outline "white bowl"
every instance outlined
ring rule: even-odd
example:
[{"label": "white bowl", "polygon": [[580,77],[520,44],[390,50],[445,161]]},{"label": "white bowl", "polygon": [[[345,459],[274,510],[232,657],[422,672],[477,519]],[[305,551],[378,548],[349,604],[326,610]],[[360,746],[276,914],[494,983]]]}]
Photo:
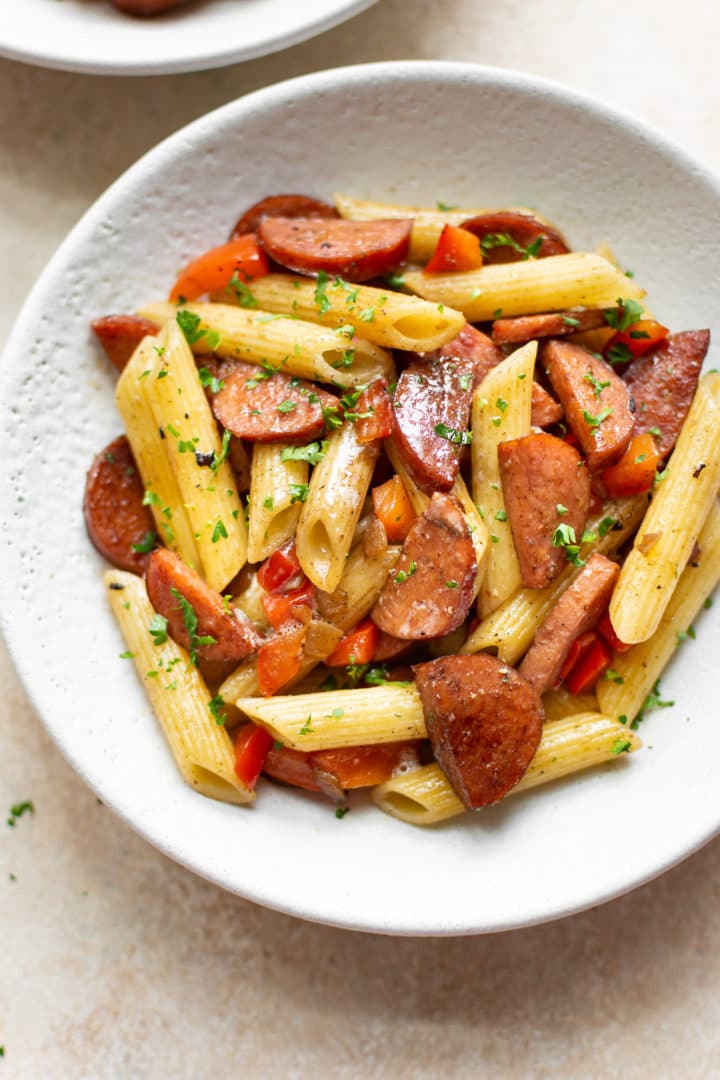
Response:
[{"label": "white bowl", "polygon": [[260,0],[203,0],[152,18],[134,18],[118,10],[107,0],[0,0],[0,55],[45,67],[94,74],[145,75],[203,70],[242,61],[287,48],[337,25],[373,4],[376,0]]},{"label": "white bowl", "polygon": [[348,68],[308,76],[254,93],[193,123],[151,151],[104,193],[67,238],[33,289],[6,348],[0,384],[0,414],[6,463],[0,499],[4,561],[0,587],[3,632],[32,700],[67,758],[107,804],[157,847],[203,876],[245,897],[298,916],[347,927],[406,934],[458,934],[491,931],[549,920],[604,901],[646,881],[697,849],[720,829],[717,765],[720,737],[713,697],[720,626],[715,608],[698,619],[699,642],[683,644],[662,685],[677,706],[651,715],[642,727],[646,748],[629,759],[427,831],[400,824],[359,800],[343,821],[321,800],[262,782],[257,805],[250,810],[209,801],[188,790],[177,773],[131,666],[117,657],[125,648],[102,595],[102,561],[86,538],[81,509],[84,476],[94,453],[122,429],[113,403],[113,377],[87,329],[90,318],[163,296],[183,260],[222,240],[241,210],[263,194],[295,190],[328,197],[332,190],[412,203],[529,204],[539,207],[582,249],[607,241],[647,288],[653,311],[674,329],[717,325],[720,308],[716,286],[720,186],[706,170],[656,132],[609,108],[561,87],[519,74],[463,64],[412,62]]}]

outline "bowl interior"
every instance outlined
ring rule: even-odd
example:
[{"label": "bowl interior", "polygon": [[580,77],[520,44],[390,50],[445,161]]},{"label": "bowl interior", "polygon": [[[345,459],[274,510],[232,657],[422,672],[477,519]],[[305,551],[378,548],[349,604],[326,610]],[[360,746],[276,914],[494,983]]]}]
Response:
[{"label": "bowl interior", "polygon": [[[122,429],[114,406],[112,373],[90,338],[89,319],[163,296],[183,260],[224,239],[241,210],[263,194],[295,190],[328,197],[335,189],[392,202],[537,206],[582,250],[605,240],[647,289],[653,312],[674,329],[717,325],[720,307],[713,282],[718,243],[708,224],[719,217],[720,192],[710,176],[662,138],[612,111],[555,86],[510,73],[459,64],[408,63],[344,69],[287,82],[232,103],[171,137],[140,161],[99,200],[64,243],[33,290],[4,355],[0,411],[8,455],[0,496],[5,564],[0,586],[3,631],[34,703],[65,754],[104,800],[161,850],[232,891],[290,913],[343,926],[398,933],[466,933],[500,929],[545,920],[599,902],[647,879],[686,855],[718,830],[720,815],[714,759],[720,751],[720,732],[712,709],[713,648],[720,632],[716,611],[704,612],[697,625],[700,642],[683,644],[662,685],[677,705],[648,718],[642,732],[647,749],[627,760],[432,830],[418,830],[386,817],[358,799],[342,821],[321,801],[263,783],[254,809],[233,808],[195,796],[179,779],[130,664],[118,658],[124,646],[103,598],[101,561],[85,535],[81,509],[84,476],[94,454]],[[682,811],[671,797],[679,776],[693,777],[684,787]]]}]

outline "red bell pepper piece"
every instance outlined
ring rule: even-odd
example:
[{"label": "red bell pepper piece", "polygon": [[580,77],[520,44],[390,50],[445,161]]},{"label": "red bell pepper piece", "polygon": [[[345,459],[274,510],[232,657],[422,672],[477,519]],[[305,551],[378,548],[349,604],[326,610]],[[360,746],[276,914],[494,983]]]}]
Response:
[{"label": "red bell pepper piece", "polygon": [[479,238],[468,230],[451,225],[446,224],[443,229],[434,252],[424,269],[424,273],[439,273],[474,270],[480,268],[483,264],[483,257]]},{"label": "red bell pepper piece", "polygon": [[262,769],[269,750],[273,743],[273,738],[265,729],[252,723],[248,723],[239,728],[234,740],[235,763],[234,768],[235,773],[247,787],[253,788]]},{"label": "red bell pepper piece", "polygon": [[[258,583],[269,593],[274,593],[282,590],[284,586],[288,585],[295,576],[299,577],[302,573],[295,549],[295,541],[291,539],[269,557],[259,568],[257,574]],[[300,584],[299,580],[296,584]]]},{"label": "red bell pepper piece", "polygon": [[170,301],[174,303],[182,299],[193,300],[206,293],[218,292],[229,286],[234,276],[243,284],[267,274],[269,269],[266,255],[258,246],[254,234],[246,234],[237,239],[208,251],[189,263],[180,273],[170,293]]},{"label": "red bell pepper piece", "polygon": [[334,778],[342,789],[347,790],[373,786],[383,783],[391,777],[394,771],[409,752],[418,745],[407,741],[392,743],[339,748],[313,752],[309,755],[314,765]]},{"label": "red bell pepper piece", "polygon": [[599,678],[610,666],[612,662],[613,653],[606,641],[597,635],[594,635],[594,640],[581,656],[567,676],[565,681],[568,688],[572,694],[580,694],[589,692],[594,688]]},{"label": "red bell pepper piece", "polygon": [[394,475],[390,480],[372,489],[372,497],[374,514],[383,525],[388,539],[391,543],[404,541],[415,519],[415,514],[403,484],[399,476]]},{"label": "red bell pepper piece", "polygon": [[393,411],[392,402],[387,389],[387,383],[384,377],[373,381],[360,395],[353,410],[349,410],[351,420],[354,416],[356,437],[359,443],[366,444],[375,440],[389,437],[392,432],[393,424]]},{"label": "red bell pepper piece", "polygon": [[278,635],[262,645],[257,654],[257,669],[259,689],[263,697],[271,696],[287,685],[299,672],[301,667],[303,643],[306,635],[306,626],[300,626],[296,629]]},{"label": "red bell pepper piece", "polygon": [[557,689],[565,680],[569,673],[591,645],[594,641],[596,636],[593,631],[588,631],[573,641],[565,661],[561,669],[556,683],[554,688]]},{"label": "red bell pepper piece", "polygon": [[613,465],[603,471],[601,475],[603,483],[609,495],[613,497],[618,497],[638,494],[651,490],[661,457],[657,450],[654,437],[647,432],[633,437],[624,455]]},{"label": "red bell pepper piece", "polygon": [[629,325],[625,330],[616,332],[608,341],[605,347],[605,355],[608,356],[613,348],[624,346],[634,358],[641,356],[657,346],[669,336],[669,329],[656,321],[648,319],[643,319]]},{"label": "red bell pepper piece", "polygon": [[632,644],[626,644],[619,639],[610,620],[609,613],[605,612],[598,624],[597,631],[611,647],[615,653],[620,654],[626,653],[632,648]]},{"label": "red bell pepper piece", "polygon": [[350,632],[342,638],[332,653],[325,660],[326,666],[346,666],[350,664],[365,664],[371,661],[380,636],[380,631],[371,619],[367,618],[362,621]]},{"label": "red bell pepper piece", "polygon": [[305,579],[300,587],[284,593],[270,593],[262,596],[261,601],[269,622],[275,630],[280,629],[288,620],[293,618],[294,609],[301,606],[313,607],[316,588],[309,580]]}]

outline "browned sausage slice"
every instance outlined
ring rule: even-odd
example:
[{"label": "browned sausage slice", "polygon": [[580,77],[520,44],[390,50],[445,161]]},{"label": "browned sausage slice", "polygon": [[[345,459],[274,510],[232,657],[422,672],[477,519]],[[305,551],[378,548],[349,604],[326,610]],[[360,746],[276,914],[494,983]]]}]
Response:
[{"label": "browned sausage slice", "polygon": [[313,198],[297,194],[282,194],[268,196],[254,204],[242,215],[235,225],[229,239],[233,240],[245,234],[257,232],[259,224],[265,217],[334,219],[339,217],[336,209],[332,205]]},{"label": "browned sausage slice", "polygon": [[594,628],[607,608],[619,573],[619,566],[600,554],[594,553],[575,579],[562,594],[537,632],[534,640],[519,668],[519,672],[541,695],[555,685],[564,662],[575,639],[582,634]]},{"label": "browned sausage slice", "polygon": [[603,360],[579,345],[550,339],[543,347],[542,357],[552,386],[564,409],[567,421],[587,458],[591,472],[600,471],[619,459],[626,450],[633,433],[635,421],[633,400],[624,382]]},{"label": "browned sausage slice", "polygon": [[353,281],[360,282],[388,273],[406,259],[413,220],[387,220],[357,221],[341,219],[325,220],[314,218],[301,218],[265,217],[259,223],[257,233],[258,241],[268,255],[286,268],[303,274],[316,275],[322,271],[330,275],[341,275]]},{"label": "browned sausage slice", "polygon": [[414,646],[411,641],[396,638],[381,630],[373,655],[373,663],[380,663],[395,659],[407,653]]},{"label": "browned sausage slice", "polygon": [[368,385],[359,396],[355,405],[349,414],[349,418],[354,419],[357,438],[360,445],[391,436],[393,425],[393,409],[392,400],[388,392],[388,386],[386,378],[378,378]]},{"label": "browned sausage slice", "polygon": [[[516,261],[527,257],[527,248],[531,248],[530,254],[539,258],[568,253],[570,249],[559,232],[530,215],[514,211],[500,211],[474,217],[463,222],[462,227],[480,237],[485,263]],[[514,243],[500,242],[507,238]],[[537,249],[533,246],[540,241]]]},{"label": "browned sausage slice", "polygon": [[130,359],[139,343],[147,336],[152,336],[158,332],[159,326],[152,321],[133,315],[111,315],[96,319],[91,324],[93,330],[99,339],[107,356],[116,368],[121,371]]},{"label": "browned sausage slice", "polygon": [[622,376],[635,402],[635,434],[641,434],[656,428],[660,430],[658,449],[662,456],[666,456],[674,446],[684,422],[697,386],[700,370],[710,343],[710,331],[706,329],[679,333],[671,336],[656,350],[634,360]]},{"label": "browned sausage slice", "polygon": [[94,545],[101,554],[118,568],[139,574],[143,573],[156,538],[154,522],[149,508],[143,504],[144,490],[127,438],[121,435],[108,445],[96,458],[87,476],[84,500],[84,514],[88,533]]},{"label": "browned sausage slice", "polygon": [[445,657],[414,667],[416,680],[435,757],[461,801],[471,810],[499,801],[521,780],[537,750],[544,720],[544,710],[538,694],[514,669],[486,653]]},{"label": "browned sausage slice", "polygon": [[[183,562],[176,554],[165,548],[157,548],[151,556],[146,571],[146,585],[150,601],[155,610],[167,620],[169,633],[176,642],[206,661],[239,661],[258,648],[261,640],[250,622],[237,610],[228,611],[221,595],[210,588],[197,573]],[[188,625],[193,613],[198,621],[192,640]],[[199,645],[196,639],[211,636],[215,642]],[[186,611],[177,594],[190,604],[191,612]]]},{"label": "browned sausage slice", "polygon": [[504,501],[520,565],[523,586],[540,589],[546,587],[555,579],[567,563],[564,549],[552,545],[553,533],[559,524],[570,525],[578,538],[583,532],[589,507],[591,491],[588,471],[577,451],[562,440],[546,433],[539,433],[498,444],[498,458]]},{"label": "browned sausage slice", "polygon": [[477,566],[475,552],[468,526],[460,505],[454,497],[439,492],[434,494],[424,512],[416,518],[405,540],[399,557],[370,616],[380,629],[397,638],[412,640],[441,637],[462,624],[466,617],[473,599],[473,588]]},{"label": "browned sausage slice", "polygon": [[393,431],[391,437],[403,464],[414,482],[428,495],[438,490],[447,491],[453,486],[459,470],[461,446],[469,442],[469,426],[475,366],[471,360],[464,356],[444,357],[434,353],[428,353],[408,366],[398,380],[393,399]]},{"label": "browned sausage slice", "polygon": [[214,396],[212,403],[213,412],[224,428],[240,439],[258,442],[296,441],[311,440],[321,434],[325,427],[324,410],[331,409],[334,416],[341,416],[338,399],[308,382],[281,374],[276,374],[266,378],[262,369],[238,362],[231,370],[223,370],[224,387]]},{"label": "browned sausage slice", "polygon": [[[424,354],[428,356],[453,357],[471,360],[474,365],[476,387],[491,370],[507,357],[490,338],[467,322],[456,338],[432,354]],[[563,409],[554,399],[538,382],[534,380],[532,390],[532,425],[539,427],[544,427],[562,420]]]},{"label": "browned sausage slice", "polygon": [[605,312],[601,310],[569,311],[495,319],[492,328],[492,340],[499,345],[505,344],[524,343],[538,338],[563,336],[583,332],[605,326]]}]

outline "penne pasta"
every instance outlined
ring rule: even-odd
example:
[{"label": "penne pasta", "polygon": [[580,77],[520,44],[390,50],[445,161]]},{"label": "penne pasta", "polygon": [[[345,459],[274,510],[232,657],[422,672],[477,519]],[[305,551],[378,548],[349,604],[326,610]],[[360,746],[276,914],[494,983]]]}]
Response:
[{"label": "penne pasta", "polygon": [[[522,781],[507,795],[515,795],[532,788],[609,761],[613,761],[640,748],[642,744],[637,735],[615,720],[595,712],[587,712],[546,723],[538,749]],[[395,777],[372,790],[371,799],[380,809],[406,823],[418,825],[431,825],[465,813],[465,807],[453,790],[438,764],[430,764]]]},{"label": "penne pasta", "polygon": [[637,298],[644,296],[644,291],[598,254],[587,253],[572,253],[548,258],[483,266],[478,270],[451,273],[427,274],[419,271],[405,274],[405,286],[420,297],[460,310],[470,322],[489,321],[497,317],[565,310],[572,307],[601,308],[615,305],[618,296]]},{"label": "penne pasta", "polygon": [[248,526],[248,560],[252,563],[261,562],[294,536],[300,517],[304,499],[307,495],[309,465],[304,461],[283,459],[284,444],[278,443],[265,444],[255,443],[252,450],[251,480],[248,504],[249,513]]},{"label": "penne pasta", "polygon": [[248,293],[264,311],[295,314],[300,319],[334,328],[352,327],[358,337],[384,347],[414,351],[428,351],[439,347],[456,337],[466,321],[461,313],[446,305],[421,300],[415,297],[362,285],[350,285],[339,278],[320,282],[284,274],[270,274],[247,285]]},{"label": "penne pasta", "polygon": [[[341,217],[357,220],[396,219],[414,218],[408,257],[410,261],[424,262],[432,256],[443,228],[447,224],[459,226],[472,217],[496,213],[498,209],[450,207],[424,208],[404,205],[390,204],[355,198],[341,193],[335,193],[333,199]],[[513,207],[508,209],[533,216],[537,220],[548,222],[527,207]]]},{"label": "penne pasta", "polygon": [[[222,357],[271,367],[290,375],[351,388],[368,383],[381,376],[392,379],[394,371],[392,356],[384,349],[361,337],[357,337],[343,325],[341,331],[322,327],[297,318],[290,309],[286,315],[258,310],[249,310],[227,303],[189,303],[183,307],[200,318],[199,333],[192,346],[194,353],[201,355],[215,353]],[[140,315],[159,323],[175,320],[178,308],[171,303],[155,303],[141,308]]]},{"label": "penne pasta", "polygon": [[601,710],[609,715],[624,717],[629,723],[635,719],[656,682],[680,643],[680,635],[685,633],[720,579],[720,511],[716,501],[712,506],[698,540],[699,554],[686,566],[651,638],[635,646],[626,653],[614,656],[610,678],[601,679],[596,688]]},{"label": "penne pasta", "polygon": [[225,728],[217,722],[211,708],[211,696],[197,668],[191,665],[187,652],[168,637],[159,645],[150,631],[155,612],[148,598],[143,579],[136,575],[111,569],[103,575],[108,599],[162,731],[179,768],[187,783],[206,796],[226,802],[247,803],[255,799],[255,792],[246,787],[235,773],[233,747]]},{"label": "penne pasta", "polygon": [[667,467],[667,474],[656,489],[650,506],[636,535],[633,549],[625,560],[610,603],[610,618],[618,638],[627,644],[635,644],[649,639],[656,630],[695,544],[720,485],[720,400],[716,392],[720,376],[707,375],[700,380],[695,396]]},{"label": "penne pasta", "polygon": [[204,576],[210,587],[220,591],[235,576],[245,563],[247,551],[247,533],[243,509],[230,465],[225,459],[227,449],[222,446],[216,423],[199,380],[191,351],[177,323],[168,322],[166,344],[162,356],[156,355],[144,388],[158,430],[162,431],[162,445],[174,472],[182,502],[192,529]]},{"label": "penne pasta", "polygon": [[379,452],[377,443],[359,444],[354,423],[345,422],[328,437],[325,454],[313,470],[306,501],[303,506],[297,530],[296,547],[299,562],[306,576],[320,588],[331,591],[339,585]]},{"label": "penne pasta", "polygon": [[478,607],[481,616],[488,615],[519,588],[521,583],[520,568],[505,507],[498,463],[497,444],[527,435],[531,427],[531,398],[537,343],[529,342],[491,370],[474,393],[472,409],[472,469],[473,499],[486,525],[490,540]]}]

